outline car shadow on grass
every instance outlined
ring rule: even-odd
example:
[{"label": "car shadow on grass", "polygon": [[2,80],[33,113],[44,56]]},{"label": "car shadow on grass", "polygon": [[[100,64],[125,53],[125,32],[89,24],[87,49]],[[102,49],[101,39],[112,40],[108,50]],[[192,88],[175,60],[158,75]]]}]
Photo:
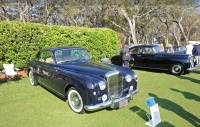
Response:
[{"label": "car shadow on grass", "polygon": [[[147,122],[148,120],[149,122],[149,120],[146,114],[147,114],[147,112],[137,106],[134,106],[130,108],[130,110],[137,114],[139,116]],[[165,121],[160,121],[162,122],[158,124],[157,127],[175,127],[175,126]]]},{"label": "car shadow on grass", "polygon": [[194,70],[196,71],[192,71],[191,73],[200,74],[200,71]]},{"label": "car shadow on grass", "polygon": [[98,112],[100,112],[104,110],[108,111],[112,111],[114,110],[108,107],[106,108],[104,108],[93,111],[89,111],[85,110],[85,113],[88,114],[92,114]]},{"label": "car shadow on grass", "polygon": [[[56,97],[62,101],[68,103],[68,101],[67,97],[64,98],[56,94],[50,90],[45,87],[41,85],[40,86],[48,92],[52,94],[52,95]],[[114,110],[108,107],[106,108],[101,109],[94,111],[85,111],[85,113],[90,114],[104,110],[108,110],[109,111]]]},{"label": "car shadow on grass", "polygon": [[146,121],[148,121],[148,117],[146,116],[147,112],[139,107],[138,106],[134,106],[130,108],[130,110],[137,114],[139,116]]},{"label": "car shadow on grass", "polygon": [[177,92],[182,93],[185,98],[187,99],[194,100],[200,102],[200,96],[198,96],[192,93],[179,90],[178,89],[170,88],[171,90]]},{"label": "car shadow on grass", "polygon": [[197,69],[190,71],[190,73],[200,74],[200,66],[196,66],[198,67],[194,67]]},{"label": "car shadow on grass", "polygon": [[177,76],[178,78],[188,80],[195,83],[200,84],[200,80],[198,79],[197,79],[190,77],[181,76]]},{"label": "car shadow on grass", "polygon": [[[52,94],[52,95],[56,97],[62,101],[68,103],[68,101],[67,97],[64,98],[56,94],[50,90],[45,87],[41,85],[40,86],[48,92]],[[98,112],[102,110],[106,110],[105,109],[110,110],[111,109],[104,108],[104,109],[100,109],[95,111],[85,111],[85,113],[90,114],[95,113],[93,112]],[[69,108],[70,108],[70,107],[68,104]]]},{"label": "car shadow on grass", "polygon": [[193,125],[193,126],[198,127],[199,127],[200,123],[200,119],[192,114],[186,110],[181,106],[172,101],[165,98],[161,98],[156,95],[152,93],[149,93],[149,96],[154,97],[156,102],[157,102],[159,106],[163,108],[172,112],[181,117]]}]

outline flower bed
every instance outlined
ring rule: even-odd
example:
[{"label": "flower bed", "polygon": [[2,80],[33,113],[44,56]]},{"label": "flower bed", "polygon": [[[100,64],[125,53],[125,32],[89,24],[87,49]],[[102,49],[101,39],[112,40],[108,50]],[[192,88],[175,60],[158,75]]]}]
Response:
[{"label": "flower bed", "polygon": [[[18,71],[17,73],[17,77],[27,77],[27,73],[24,71]],[[5,74],[0,74],[0,80],[3,79],[5,79]]]}]

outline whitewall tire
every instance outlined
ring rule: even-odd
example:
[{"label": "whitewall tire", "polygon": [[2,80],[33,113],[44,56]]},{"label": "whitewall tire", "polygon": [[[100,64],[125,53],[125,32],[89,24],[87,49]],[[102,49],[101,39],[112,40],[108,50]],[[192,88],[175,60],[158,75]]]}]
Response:
[{"label": "whitewall tire", "polygon": [[38,84],[36,80],[32,70],[30,70],[28,76],[29,76],[29,80],[31,84],[31,85],[35,86],[38,85]]},{"label": "whitewall tire", "polygon": [[83,113],[85,113],[83,101],[81,96],[78,92],[74,87],[71,87],[68,91],[67,97],[68,99],[68,103],[70,107],[74,112],[82,114]]}]

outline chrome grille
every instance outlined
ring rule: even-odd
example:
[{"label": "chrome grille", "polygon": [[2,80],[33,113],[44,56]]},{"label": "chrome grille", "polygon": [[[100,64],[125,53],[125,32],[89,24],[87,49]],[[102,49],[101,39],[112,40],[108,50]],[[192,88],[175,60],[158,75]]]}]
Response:
[{"label": "chrome grille", "polygon": [[115,98],[119,97],[123,92],[123,83],[122,74],[120,72],[116,71],[110,71],[112,72],[108,72],[106,75],[108,87],[108,95],[109,97],[113,96]]}]

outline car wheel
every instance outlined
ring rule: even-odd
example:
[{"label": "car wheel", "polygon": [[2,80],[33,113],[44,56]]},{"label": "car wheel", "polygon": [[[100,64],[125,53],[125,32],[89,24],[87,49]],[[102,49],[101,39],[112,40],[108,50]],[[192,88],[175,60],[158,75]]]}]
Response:
[{"label": "car wheel", "polygon": [[85,111],[83,107],[83,103],[82,98],[78,91],[73,87],[71,87],[68,91],[67,97],[68,99],[68,103],[70,107],[74,112],[82,114],[83,113],[85,113]]},{"label": "car wheel", "polygon": [[170,68],[170,72],[174,75],[180,75],[184,73],[183,66],[182,65],[178,63],[175,63],[171,65]]},{"label": "car wheel", "polygon": [[29,77],[29,78],[31,85],[35,86],[38,85],[38,84],[36,80],[34,74],[33,76],[33,72],[34,71],[30,70],[28,75]]}]

